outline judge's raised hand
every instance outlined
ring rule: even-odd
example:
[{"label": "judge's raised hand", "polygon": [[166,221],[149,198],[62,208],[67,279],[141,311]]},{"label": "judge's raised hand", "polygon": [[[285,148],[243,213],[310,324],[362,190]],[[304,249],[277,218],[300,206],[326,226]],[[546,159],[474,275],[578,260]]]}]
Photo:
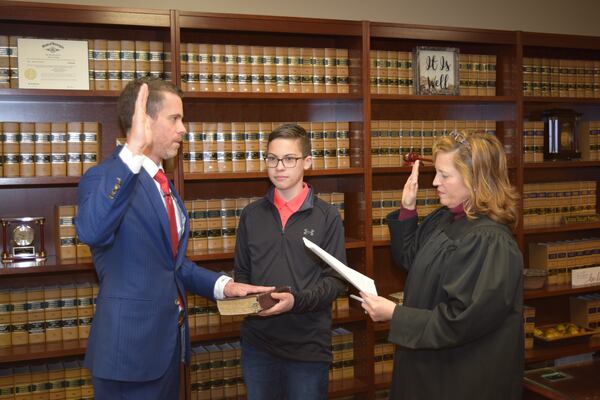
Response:
[{"label": "judge's raised hand", "polygon": [[278,301],[274,306],[266,310],[260,312],[258,315],[264,317],[281,314],[288,311],[292,309],[295,301],[294,297],[291,293],[283,292],[274,292],[270,294],[272,298]]},{"label": "judge's raised hand", "polygon": [[383,322],[391,320],[397,303],[395,303],[383,297],[378,296],[360,292],[360,295],[364,301],[362,304],[362,308],[367,312],[373,321],[378,322]]},{"label": "judge's raised hand", "polygon": [[131,150],[134,155],[142,155],[147,147],[151,146],[153,140],[153,136],[150,125],[151,121],[151,117],[146,113],[149,93],[148,85],[145,83],[140,86],[135,104],[131,127],[127,137],[127,147]]},{"label": "judge's raised hand", "polygon": [[402,194],[402,208],[409,210],[414,210],[416,207],[416,203],[418,188],[419,168],[420,164],[420,160],[416,160],[413,165],[412,171],[405,184]]},{"label": "judge's raised hand", "polygon": [[237,297],[244,296],[255,293],[260,293],[276,289],[272,286],[257,286],[244,283],[238,283],[231,280],[227,282],[224,288],[224,293],[225,297]]}]

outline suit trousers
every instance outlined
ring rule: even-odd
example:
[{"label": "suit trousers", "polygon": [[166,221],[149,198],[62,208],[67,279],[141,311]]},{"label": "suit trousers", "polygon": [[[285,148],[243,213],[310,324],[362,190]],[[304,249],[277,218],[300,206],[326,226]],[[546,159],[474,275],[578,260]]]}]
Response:
[{"label": "suit trousers", "polygon": [[170,363],[164,375],[160,378],[155,380],[144,382],[131,382],[103,379],[92,376],[92,381],[94,389],[94,398],[97,400],[178,400],[180,387],[181,345],[181,341],[178,334],[178,343],[176,347]]}]

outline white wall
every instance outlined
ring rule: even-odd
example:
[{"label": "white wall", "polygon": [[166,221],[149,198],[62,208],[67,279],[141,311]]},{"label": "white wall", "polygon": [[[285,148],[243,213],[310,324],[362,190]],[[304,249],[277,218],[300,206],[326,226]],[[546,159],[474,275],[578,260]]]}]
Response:
[{"label": "white wall", "polygon": [[600,0],[452,0],[420,0],[416,1],[400,0],[172,0],[167,2],[161,0],[46,0],[53,3],[69,3],[137,8],[175,9],[192,11],[290,16],[407,23],[414,24],[544,32],[600,36]]}]

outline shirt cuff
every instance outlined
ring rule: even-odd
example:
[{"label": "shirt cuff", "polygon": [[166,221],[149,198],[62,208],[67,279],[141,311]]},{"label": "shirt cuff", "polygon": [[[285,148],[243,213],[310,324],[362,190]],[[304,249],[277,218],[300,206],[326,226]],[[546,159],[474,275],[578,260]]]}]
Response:
[{"label": "shirt cuff", "polygon": [[232,280],[232,278],[226,275],[221,275],[216,281],[214,286],[214,290],[213,294],[215,299],[220,300],[225,298],[224,290],[225,286],[228,282]]},{"label": "shirt cuff", "polygon": [[398,218],[398,220],[402,221],[407,220],[416,216],[417,216],[417,213],[416,208],[413,210],[409,210],[401,207],[400,210]]},{"label": "shirt cuff", "polygon": [[132,173],[137,174],[139,173],[142,167],[145,156],[141,155],[134,155],[129,148],[128,150],[127,144],[125,144],[122,149],[119,153],[119,156],[124,163],[128,166]]}]

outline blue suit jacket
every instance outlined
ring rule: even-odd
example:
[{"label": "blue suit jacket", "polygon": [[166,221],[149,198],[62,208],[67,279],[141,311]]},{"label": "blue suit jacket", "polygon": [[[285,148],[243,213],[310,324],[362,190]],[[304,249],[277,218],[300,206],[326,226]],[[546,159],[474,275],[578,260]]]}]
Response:
[{"label": "blue suit jacket", "polygon": [[[171,183],[171,189],[182,213],[185,229],[180,241],[177,257],[174,261],[170,244],[169,224],[166,209],[152,177],[142,168],[139,174],[133,174],[119,156],[120,146],[110,158],[88,171],[81,179],[78,191],[78,210],[75,222],[78,238],[91,247],[100,287],[84,364],[98,378],[140,382],[157,379],[163,375],[176,349],[178,337],[178,324],[177,287],[185,297],[185,289],[213,300],[214,285],[220,274],[199,267],[185,257],[189,231],[189,224],[183,203]],[[190,348],[186,317],[186,360],[189,360]]]}]

